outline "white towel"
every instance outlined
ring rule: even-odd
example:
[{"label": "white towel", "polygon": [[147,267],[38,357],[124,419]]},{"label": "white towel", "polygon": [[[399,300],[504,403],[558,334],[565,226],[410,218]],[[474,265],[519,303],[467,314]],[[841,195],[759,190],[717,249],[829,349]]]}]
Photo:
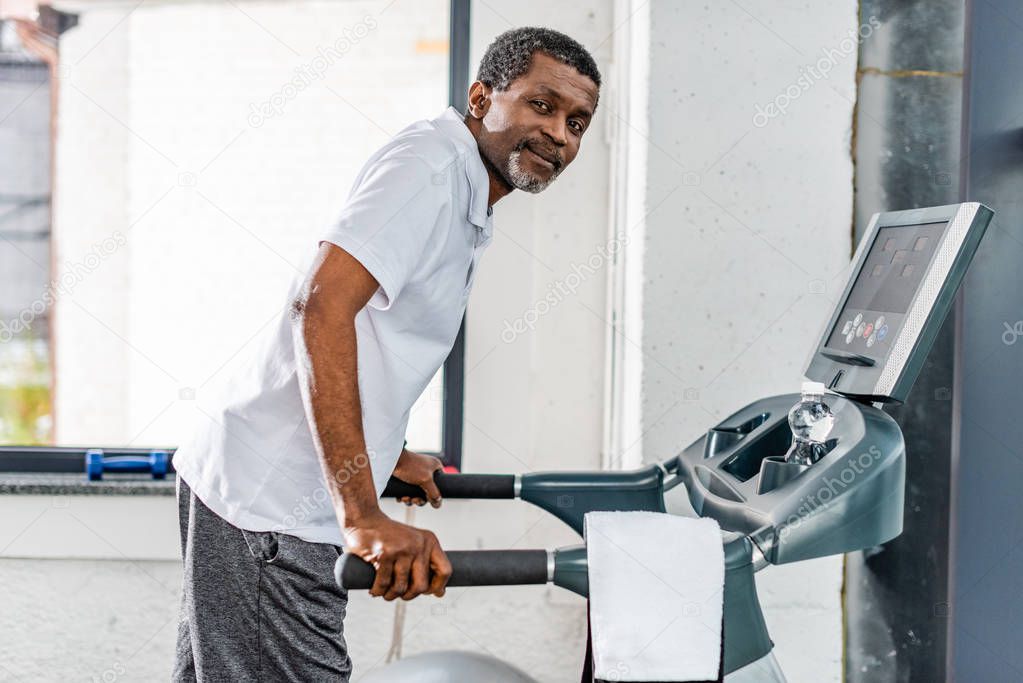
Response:
[{"label": "white towel", "polygon": [[713,519],[696,519],[651,512],[591,512],[585,516],[585,536],[587,548],[591,627],[595,678],[613,681],[716,681],[720,664],[724,574],[724,560],[720,528]]}]

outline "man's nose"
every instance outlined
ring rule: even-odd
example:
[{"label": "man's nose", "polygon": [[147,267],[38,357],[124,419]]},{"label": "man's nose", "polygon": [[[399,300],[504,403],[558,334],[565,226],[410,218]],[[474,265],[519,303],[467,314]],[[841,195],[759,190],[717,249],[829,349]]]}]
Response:
[{"label": "man's nose", "polygon": [[564,147],[567,143],[567,121],[559,117],[551,117],[543,130],[544,135],[549,138],[552,143],[558,147]]}]

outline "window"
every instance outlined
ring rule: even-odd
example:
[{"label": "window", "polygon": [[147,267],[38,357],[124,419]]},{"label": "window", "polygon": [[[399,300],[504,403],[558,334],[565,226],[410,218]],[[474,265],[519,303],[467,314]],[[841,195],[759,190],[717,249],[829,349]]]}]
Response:
[{"label": "window", "polygon": [[[31,328],[0,341],[0,443],[115,446],[125,448],[172,446],[188,431],[190,403],[225,365],[243,358],[282,304],[288,284],[310,250],[310,238],[334,214],[361,165],[385,140],[413,120],[434,116],[450,101],[450,83],[457,83],[460,103],[468,77],[468,2],[432,0],[414,3],[311,3],[308,10],[258,3],[242,11],[230,3],[188,3],[155,7],[82,6],[92,17],[61,36],[56,85],[61,105],[51,128],[49,67],[26,51],[6,28],[0,102],[25,101],[0,124],[0,320],[12,321],[54,289],[57,303],[33,315]],[[448,464],[460,465],[462,344],[415,405],[407,434],[410,449],[443,454]],[[61,289],[61,278],[71,271],[75,285]],[[50,186],[54,184],[53,232],[50,228]],[[53,144],[57,145],[53,179],[49,160]],[[59,262],[50,273],[51,241]],[[447,41],[451,25],[461,32]]]},{"label": "window", "polygon": [[50,285],[50,79],[47,65],[22,48],[11,23],[0,22],[0,110],[0,441],[30,444],[47,443],[51,440],[50,357],[49,341],[52,292]]}]

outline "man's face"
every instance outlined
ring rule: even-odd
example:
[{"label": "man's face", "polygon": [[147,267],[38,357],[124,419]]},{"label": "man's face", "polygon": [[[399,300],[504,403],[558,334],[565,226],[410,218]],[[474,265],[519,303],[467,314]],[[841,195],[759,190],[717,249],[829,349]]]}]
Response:
[{"label": "man's face", "polygon": [[482,127],[477,141],[484,159],[509,187],[535,193],[543,191],[577,155],[582,137],[590,123],[596,106],[598,90],[594,82],[575,69],[541,52],[535,52],[532,57],[530,69],[510,84],[506,91],[489,91],[490,106],[482,120]]}]

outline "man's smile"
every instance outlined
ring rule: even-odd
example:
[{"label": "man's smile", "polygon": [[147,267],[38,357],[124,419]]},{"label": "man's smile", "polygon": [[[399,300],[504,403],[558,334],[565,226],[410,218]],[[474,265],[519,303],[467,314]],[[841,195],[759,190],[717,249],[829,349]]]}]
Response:
[{"label": "man's smile", "polygon": [[526,151],[541,165],[553,171],[560,169],[562,163],[557,153],[542,151],[527,143],[523,148]]}]

